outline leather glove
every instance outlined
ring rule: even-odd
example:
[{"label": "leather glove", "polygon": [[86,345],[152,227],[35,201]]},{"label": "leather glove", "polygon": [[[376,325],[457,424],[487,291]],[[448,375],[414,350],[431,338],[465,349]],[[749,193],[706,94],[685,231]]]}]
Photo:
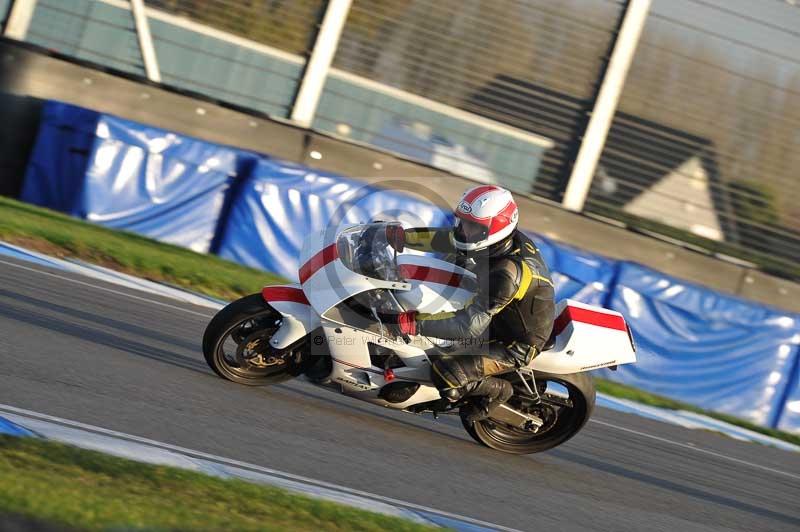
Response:
[{"label": "leather glove", "polygon": [[522,343],[514,342],[506,347],[506,351],[512,356],[518,367],[527,366],[530,362],[538,353],[536,347]]}]

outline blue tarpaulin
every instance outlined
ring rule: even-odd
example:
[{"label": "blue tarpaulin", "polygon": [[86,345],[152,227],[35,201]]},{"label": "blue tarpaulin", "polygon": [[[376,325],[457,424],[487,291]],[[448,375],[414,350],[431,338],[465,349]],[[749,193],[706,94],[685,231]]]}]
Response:
[{"label": "blue tarpaulin", "polygon": [[635,264],[622,263],[611,299],[611,308],[623,313],[632,328],[637,342],[639,359],[636,364],[620,366],[618,372],[604,371],[604,376],[636,387],[712,410],[730,414],[764,425],[774,425],[780,412],[791,369],[795,363],[800,335],[800,316],[784,313],[700,287]]},{"label": "blue tarpaulin", "polygon": [[318,172],[300,165],[262,158],[258,161],[249,179],[238,188],[225,224],[217,253],[221,256],[239,263],[277,273],[287,278],[296,280],[300,249],[308,232],[345,224],[362,223],[377,219],[402,221],[410,226],[445,225],[449,214],[429,203],[406,194],[385,190],[333,174]]},{"label": "blue tarpaulin", "polygon": [[794,367],[789,373],[789,385],[784,396],[782,410],[778,418],[777,428],[800,435],[800,352],[795,359]]},{"label": "blue tarpaulin", "polygon": [[609,259],[558,243],[536,234],[527,233],[536,243],[545,261],[549,266],[556,289],[556,296],[557,300],[568,298],[590,304],[603,306],[606,302],[615,276],[617,262]]},{"label": "blue tarpaulin", "polygon": [[0,416],[0,434],[15,436],[36,436],[36,434],[31,431],[4,418]]},{"label": "blue tarpaulin", "polygon": [[20,196],[26,201],[58,210],[111,227],[130,231],[202,252],[208,252],[225,202],[227,192],[241,165],[246,165],[251,157],[247,153],[58,102],[48,102],[44,107],[40,129]]},{"label": "blue tarpaulin", "polygon": [[31,154],[21,192],[21,200],[46,207],[79,217],[84,217],[82,202],[82,195],[89,158],[96,140],[95,131],[99,115],[94,111],[57,102],[46,102],[42,111],[37,139]]}]

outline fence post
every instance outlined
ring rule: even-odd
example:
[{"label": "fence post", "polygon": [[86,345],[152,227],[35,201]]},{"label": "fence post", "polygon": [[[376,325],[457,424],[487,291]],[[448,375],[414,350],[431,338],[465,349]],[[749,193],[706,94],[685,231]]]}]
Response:
[{"label": "fence post", "polygon": [[157,83],[161,83],[161,75],[149,25],[143,0],[130,0],[131,10],[135,25],[139,45],[144,65],[146,76],[149,80]]},{"label": "fence post", "polygon": [[629,0],[626,10],[594,107],[570,176],[562,203],[565,208],[578,212],[582,211],[591,186],[592,180],[605,143],[620,96],[651,5],[651,0]]},{"label": "fence post", "polygon": [[291,120],[303,127],[311,127],[329,70],[333,60],[350,8],[352,0],[329,0],[309,59],[291,112]]},{"label": "fence post", "polygon": [[5,25],[3,35],[6,37],[18,40],[25,40],[32,17],[36,7],[37,0],[12,0]]}]

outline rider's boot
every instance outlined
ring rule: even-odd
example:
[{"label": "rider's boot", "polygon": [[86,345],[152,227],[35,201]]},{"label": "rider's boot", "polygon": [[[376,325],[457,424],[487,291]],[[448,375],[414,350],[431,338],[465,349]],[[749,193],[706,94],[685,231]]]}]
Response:
[{"label": "rider's boot", "polygon": [[468,392],[468,396],[475,397],[469,403],[461,408],[460,413],[461,417],[466,421],[472,423],[486,419],[491,416],[492,412],[503,403],[510,399],[514,392],[513,387],[509,381],[494,377],[487,377],[476,384],[474,388]]}]

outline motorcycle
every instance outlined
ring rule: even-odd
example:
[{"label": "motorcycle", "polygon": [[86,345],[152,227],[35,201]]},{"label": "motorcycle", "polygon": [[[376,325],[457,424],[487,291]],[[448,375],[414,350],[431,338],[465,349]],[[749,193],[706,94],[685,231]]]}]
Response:
[{"label": "motorcycle", "polygon": [[[263,287],[262,292],[238,299],[220,310],[208,324],[202,341],[206,362],[221,377],[244,385],[270,385],[304,375],[309,381],[371,403],[418,414],[457,414],[469,397],[452,402],[441,396],[431,377],[431,357],[457,347],[453,341],[400,334],[387,318],[412,309],[425,313],[454,312],[466,305],[477,289],[476,275],[456,264],[428,254],[404,252],[398,238],[403,228],[397,223],[383,222],[357,225],[340,230],[325,230],[309,235],[302,248],[298,284]],[[591,417],[595,402],[595,389],[589,370],[636,362],[636,351],[631,331],[620,313],[570,300],[559,301],[551,340],[529,364],[496,376],[510,381],[516,393],[487,419],[471,423],[461,419],[468,434],[480,444],[508,453],[525,454],[550,450],[575,435]]]}]

